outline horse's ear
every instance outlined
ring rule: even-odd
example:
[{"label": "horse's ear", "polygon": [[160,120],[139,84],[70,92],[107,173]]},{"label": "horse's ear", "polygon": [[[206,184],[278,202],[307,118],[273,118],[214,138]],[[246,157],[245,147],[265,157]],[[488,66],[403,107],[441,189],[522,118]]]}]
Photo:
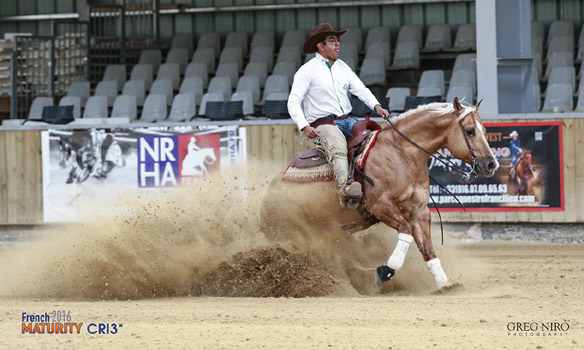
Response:
[{"label": "horse's ear", "polygon": [[462,112],[463,108],[460,103],[457,97],[455,97],[453,101],[453,106],[456,112],[458,113]]},{"label": "horse's ear", "polygon": [[482,99],[476,104],[475,108],[476,112],[478,112],[480,104],[481,104],[483,99]]}]

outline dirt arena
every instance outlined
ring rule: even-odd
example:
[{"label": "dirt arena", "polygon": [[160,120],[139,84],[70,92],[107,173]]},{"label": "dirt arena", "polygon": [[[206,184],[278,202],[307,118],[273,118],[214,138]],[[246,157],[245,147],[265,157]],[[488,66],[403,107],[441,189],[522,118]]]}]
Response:
[{"label": "dirt arena", "polygon": [[[0,248],[0,349],[92,348],[255,349],[259,348],[444,349],[583,349],[584,299],[584,245],[483,241],[462,244],[447,231],[445,246],[437,246],[437,253],[456,288],[438,294],[416,248],[410,250],[404,268],[381,289],[374,282],[374,268],[387,259],[395,243],[395,233],[378,226],[348,239],[324,240],[318,237],[308,245],[275,246],[258,230],[257,199],[262,197],[267,178],[259,176],[253,185],[240,179],[216,180],[212,194],[203,186],[175,193],[127,196],[105,210],[94,212],[87,223],[44,229],[35,240]],[[55,310],[70,310],[71,322],[83,322],[81,334],[22,334],[22,314],[50,314]],[[86,327],[92,323],[116,324],[117,334],[89,334]],[[518,323],[533,330],[508,331]],[[543,331],[551,323],[560,325],[563,329]],[[439,243],[439,227],[434,227],[434,240]]]}]

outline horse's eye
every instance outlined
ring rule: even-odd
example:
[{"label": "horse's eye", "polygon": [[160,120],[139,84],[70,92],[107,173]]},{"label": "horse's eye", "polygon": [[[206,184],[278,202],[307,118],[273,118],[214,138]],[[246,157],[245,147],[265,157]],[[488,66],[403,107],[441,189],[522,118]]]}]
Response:
[{"label": "horse's eye", "polygon": [[470,129],[472,130],[466,130],[466,135],[470,137],[474,136],[475,134],[474,129]]}]

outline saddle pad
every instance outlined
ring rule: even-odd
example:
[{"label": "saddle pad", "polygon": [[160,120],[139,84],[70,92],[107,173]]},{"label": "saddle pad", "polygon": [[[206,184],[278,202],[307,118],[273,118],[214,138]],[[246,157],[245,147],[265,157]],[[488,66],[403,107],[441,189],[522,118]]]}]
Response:
[{"label": "saddle pad", "polygon": [[330,181],[334,181],[334,172],[332,167],[329,163],[325,163],[317,166],[304,168],[300,168],[296,167],[292,164],[287,168],[282,177],[282,181],[297,182],[311,182]]},{"label": "saddle pad", "polygon": [[366,160],[369,154],[370,150],[373,146],[379,133],[379,129],[371,133],[371,135],[367,141],[367,142],[363,151],[355,158],[354,163],[356,165],[362,170],[364,168]]}]

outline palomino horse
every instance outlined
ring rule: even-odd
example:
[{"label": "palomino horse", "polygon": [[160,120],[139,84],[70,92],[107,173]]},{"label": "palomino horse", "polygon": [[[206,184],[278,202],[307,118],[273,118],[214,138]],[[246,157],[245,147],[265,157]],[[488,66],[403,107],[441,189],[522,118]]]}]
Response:
[{"label": "palomino horse", "polygon": [[531,151],[525,149],[517,161],[515,168],[515,176],[509,175],[509,184],[516,188],[516,194],[521,195],[534,195],[534,190],[532,184],[532,180],[537,176],[537,172],[535,172],[533,165],[533,157]]},{"label": "palomino horse", "polygon": [[[313,232],[318,231],[325,237],[343,237],[347,234],[341,229],[359,223],[359,229],[365,229],[380,221],[398,231],[398,242],[386,265],[378,267],[377,277],[384,281],[391,279],[396,270],[402,267],[410,242],[415,241],[438,288],[449,286],[449,281],[434,250],[430,231],[431,215],[428,207],[429,195],[429,174],[427,164],[429,155],[412,143],[419,145],[431,154],[444,147],[448,148],[453,156],[470,164],[477,174],[491,177],[499,166],[486,139],[486,131],[478,114],[478,105],[464,108],[455,97],[454,103],[432,103],[407,112],[391,120],[396,128],[413,142],[408,141],[389,125],[379,132],[376,142],[370,151],[363,172],[373,181],[373,185],[366,181],[362,181],[364,196],[358,211],[341,208],[338,204],[337,186],[332,181],[305,183],[282,182],[278,177],[272,181],[262,207],[262,231],[276,241],[287,241],[286,236],[296,229]],[[368,220],[359,215],[366,210],[370,215]]]}]

